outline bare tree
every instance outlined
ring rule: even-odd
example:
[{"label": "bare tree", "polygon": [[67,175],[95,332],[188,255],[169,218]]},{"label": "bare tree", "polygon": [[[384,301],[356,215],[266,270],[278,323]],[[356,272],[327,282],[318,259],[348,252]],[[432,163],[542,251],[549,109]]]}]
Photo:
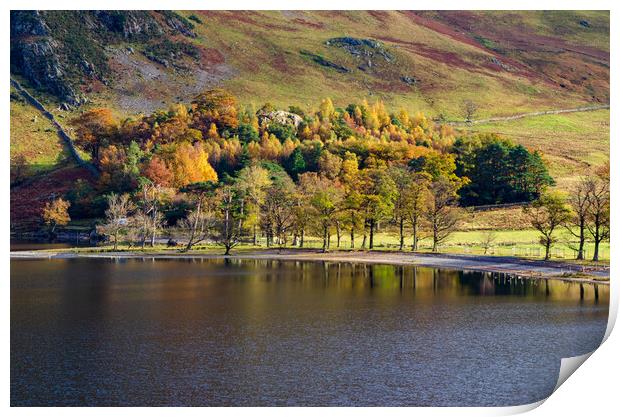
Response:
[{"label": "bare tree", "polygon": [[188,241],[183,251],[187,252],[195,245],[207,239],[213,225],[214,216],[212,211],[208,204],[207,197],[212,195],[216,184],[209,182],[202,182],[188,185],[182,191],[192,195],[195,201],[195,208],[189,213],[187,217],[180,222],[180,229],[188,234]]},{"label": "bare tree", "polygon": [[565,224],[571,218],[571,211],[563,196],[557,193],[546,193],[533,203],[531,207],[524,207],[524,211],[530,218],[532,226],[541,234],[539,243],[545,247],[545,260],[550,259],[550,250],[552,246],[556,241],[555,234],[557,228]]},{"label": "bare tree", "polygon": [[464,100],[462,106],[462,111],[466,121],[470,123],[473,119],[478,109],[478,105],[473,101],[471,100]]},{"label": "bare tree", "polygon": [[268,246],[274,243],[274,239],[281,248],[287,244],[287,238],[290,231],[295,224],[294,207],[294,188],[293,184],[286,181],[284,184],[280,182],[275,182],[272,186],[268,188],[262,209],[263,213],[263,228],[267,234],[267,238]]},{"label": "bare tree", "polygon": [[139,212],[135,215],[133,224],[136,229],[136,233],[140,239],[141,246],[144,248],[146,241],[149,240],[150,246],[154,247],[157,233],[163,226],[163,215],[161,212],[161,208],[163,201],[170,197],[171,192],[154,183],[149,180],[144,180],[141,185],[140,191],[137,195],[138,199]]},{"label": "bare tree", "polygon": [[492,230],[488,230],[483,233],[482,238],[481,244],[484,250],[484,255],[488,255],[487,254],[489,250],[494,244],[497,238],[497,234],[496,231]]},{"label": "bare tree", "polygon": [[443,242],[455,231],[460,219],[460,212],[456,206],[457,198],[456,189],[455,185],[445,178],[441,178],[430,185],[430,193],[428,198],[424,215],[430,226],[433,242],[432,252],[437,252],[439,244]]},{"label": "bare tree", "polygon": [[215,197],[217,202],[217,217],[215,221],[214,233],[213,236],[216,243],[224,247],[225,251],[224,255],[229,255],[231,249],[239,243],[243,227],[243,200],[238,194],[234,187],[226,185],[218,190]]},{"label": "bare tree", "polygon": [[208,239],[210,233],[214,222],[212,211],[204,207],[206,204],[202,203],[191,211],[184,220],[183,218],[179,223],[179,227],[182,232],[187,238],[186,246],[181,250],[184,252],[191,250],[193,246]]},{"label": "bare tree", "polygon": [[164,223],[164,215],[158,212],[155,213],[151,212],[145,213],[142,211],[138,211],[130,220],[130,225],[133,233],[136,239],[140,241],[141,248],[145,249],[146,241],[150,239],[152,248],[154,245],[154,238],[156,231],[161,230]]},{"label": "bare tree", "polygon": [[599,261],[599,253],[600,243],[610,238],[610,197],[609,182],[602,179],[592,181],[588,196],[590,203],[587,215],[588,219],[586,226],[594,242],[594,254],[592,260]]},{"label": "bare tree", "polygon": [[124,194],[120,195],[112,193],[107,198],[108,204],[108,208],[105,212],[106,223],[98,227],[99,232],[112,237],[114,251],[118,248],[119,237],[127,234],[131,225],[130,213],[135,210],[135,206],[131,200],[129,194]]},{"label": "bare tree", "polygon": [[578,239],[578,246],[574,248],[577,252],[576,260],[584,260],[584,249],[586,238],[586,231],[588,215],[591,203],[590,193],[594,186],[592,179],[582,178],[573,189],[568,199],[568,202],[572,208],[573,214],[571,218],[566,224],[566,228],[572,236]]}]

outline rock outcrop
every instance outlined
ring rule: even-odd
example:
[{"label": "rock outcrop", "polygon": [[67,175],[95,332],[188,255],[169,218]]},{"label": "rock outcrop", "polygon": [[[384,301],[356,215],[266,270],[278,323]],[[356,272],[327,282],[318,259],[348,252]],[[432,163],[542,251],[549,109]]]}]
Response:
[{"label": "rock outcrop", "polygon": [[277,123],[283,125],[289,125],[294,126],[296,129],[302,121],[302,119],[299,115],[285,111],[279,110],[274,111],[266,112],[259,112],[258,115],[259,123],[264,123],[268,125],[272,123]]},{"label": "rock outcrop", "polygon": [[149,43],[154,39],[159,39],[168,34],[196,37],[191,22],[174,12],[168,11],[155,12],[147,11],[11,11],[10,35],[11,39],[11,73],[19,75],[27,80],[33,86],[54,96],[65,106],[79,106],[88,100],[81,93],[81,85],[89,80],[97,80],[105,84],[109,83],[109,72],[105,50],[107,45],[130,41],[134,43]]},{"label": "rock outcrop", "polygon": [[386,62],[391,63],[395,61],[394,57],[384,46],[382,42],[370,39],[361,39],[349,37],[341,37],[337,38],[332,38],[325,42],[326,46],[338,47],[343,49],[352,55],[358,58],[364,59],[370,68],[373,64],[372,59],[377,56],[382,57]]}]

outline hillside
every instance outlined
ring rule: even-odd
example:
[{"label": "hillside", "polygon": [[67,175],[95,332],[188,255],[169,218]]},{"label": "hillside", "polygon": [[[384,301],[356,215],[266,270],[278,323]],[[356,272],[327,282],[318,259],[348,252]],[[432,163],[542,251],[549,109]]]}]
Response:
[{"label": "hillside", "polygon": [[[403,108],[413,115],[420,111],[436,121],[464,121],[466,100],[473,104],[475,119],[538,111],[609,103],[609,16],[608,12],[566,11],[540,12],[342,12],[301,11],[271,12],[182,11],[176,12],[116,11],[28,11],[11,13],[11,75],[29,90],[64,124],[86,110],[105,106],[120,118],[165,109],[177,102],[189,103],[200,91],[221,86],[235,95],[241,105],[255,111],[267,102],[284,109],[294,104],[304,111],[315,110],[323,98],[330,97],[338,108],[354,102],[382,100],[389,111],[396,112]],[[559,187],[566,189],[577,176],[609,158],[609,110],[591,112],[547,116],[463,127],[456,132],[497,132],[533,150],[541,150]],[[11,95],[11,161],[26,161],[29,175],[68,167],[71,163],[54,129],[15,94]],[[12,200],[21,202],[29,187],[28,183],[13,190]]]},{"label": "hillside", "polygon": [[207,87],[225,86],[244,103],[260,106],[266,101],[283,105],[313,106],[319,98],[330,96],[338,106],[364,98],[381,98],[390,106],[422,111],[434,117],[461,118],[461,102],[465,99],[477,101],[480,116],[517,113],[532,109],[568,107],[590,102],[609,102],[609,15],[603,12],[270,12],[72,12],[21,12],[12,14],[12,72],[25,77],[33,86],[45,89],[62,101],[75,104],[88,100],[95,104],[107,103],[125,112],[149,112],[175,101],[187,101]]}]

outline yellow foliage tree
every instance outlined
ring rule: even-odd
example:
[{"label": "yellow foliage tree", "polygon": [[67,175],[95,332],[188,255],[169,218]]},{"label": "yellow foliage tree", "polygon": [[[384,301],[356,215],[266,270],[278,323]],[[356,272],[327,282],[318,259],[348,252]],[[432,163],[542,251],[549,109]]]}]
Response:
[{"label": "yellow foliage tree", "polygon": [[70,202],[66,201],[61,198],[58,198],[54,200],[47,203],[46,204],[43,210],[42,217],[44,222],[50,229],[50,233],[53,233],[57,226],[63,226],[69,223],[70,219],[68,212],[70,206]]},{"label": "yellow foliage tree", "polygon": [[195,182],[204,182],[208,181],[217,182],[218,179],[217,174],[209,162],[209,155],[200,144],[191,145],[187,143],[183,143],[176,147],[175,152],[170,155],[169,165],[173,172],[174,178],[174,185],[179,188]]}]

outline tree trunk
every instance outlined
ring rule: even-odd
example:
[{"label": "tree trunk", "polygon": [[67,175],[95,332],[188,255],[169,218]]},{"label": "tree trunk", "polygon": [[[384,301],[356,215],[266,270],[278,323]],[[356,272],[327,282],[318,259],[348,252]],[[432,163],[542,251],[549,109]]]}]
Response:
[{"label": "tree trunk", "polygon": [[350,248],[353,249],[354,249],[355,245],[355,233],[353,225],[350,230]]},{"label": "tree trunk", "polygon": [[583,260],[584,258],[585,233],[585,220],[582,218],[580,221],[580,229],[579,242],[579,246],[577,255],[576,259],[579,260]]},{"label": "tree trunk", "polygon": [[322,251],[325,252],[326,252],[327,248],[327,226],[324,225],[323,228],[323,242]]},{"label": "tree trunk", "polygon": [[256,246],[258,245],[257,228],[257,227],[255,224],[253,227],[253,245]]},{"label": "tree trunk", "polygon": [[[185,251],[186,252],[190,250],[193,244],[193,242],[197,228],[200,215],[197,215],[195,220],[194,223],[191,228],[190,237],[186,246]],[[197,212],[200,213],[201,211],[201,201],[199,198],[197,206]]]},{"label": "tree trunk", "polygon": [[599,259],[599,245],[602,239],[600,237],[600,226],[599,217],[595,215],[594,224],[595,229],[594,232],[594,252],[593,256],[592,261],[598,261]]},{"label": "tree trunk", "polygon": [[413,241],[412,244],[412,251],[417,251],[418,249],[418,228],[417,219],[412,222]]},{"label": "tree trunk", "polygon": [[336,223],[337,242],[337,247],[339,250],[340,246],[341,238],[341,232],[340,223],[338,220]]},{"label": "tree trunk", "polygon": [[369,249],[372,250],[374,246],[374,235],[375,221],[373,218],[371,221],[370,219],[370,223],[369,242]]},{"label": "tree trunk", "polygon": [[301,232],[300,241],[300,248],[303,248],[304,246],[305,233],[305,229],[302,228]]},{"label": "tree trunk", "polygon": [[600,242],[597,238],[594,243],[594,252],[593,256],[592,261],[599,261],[599,246]]},{"label": "tree trunk", "polygon": [[400,237],[400,241],[399,250],[402,251],[403,251],[404,245],[404,219],[402,216],[400,219],[399,229]]},{"label": "tree trunk", "polygon": [[550,256],[551,239],[547,238],[546,242],[545,243],[545,260],[549,260]]}]

